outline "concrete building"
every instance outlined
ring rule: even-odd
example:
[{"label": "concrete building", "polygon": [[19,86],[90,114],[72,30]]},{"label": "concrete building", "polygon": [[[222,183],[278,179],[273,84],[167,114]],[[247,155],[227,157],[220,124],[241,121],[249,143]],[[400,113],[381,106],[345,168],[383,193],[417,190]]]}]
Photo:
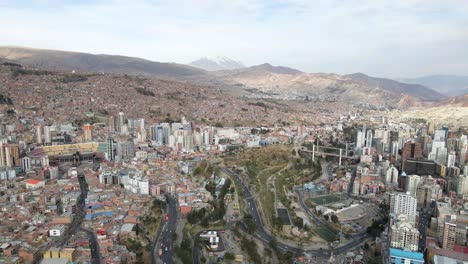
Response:
[{"label": "concrete building", "polygon": [[417,193],[417,189],[421,180],[421,177],[417,175],[411,175],[407,177],[406,187],[406,191],[412,196],[416,198]]},{"label": "concrete building", "polygon": [[417,201],[416,198],[408,194],[400,193],[393,193],[391,194],[390,195],[390,213],[397,217],[402,214],[407,216],[408,222],[413,223],[415,222],[416,218],[417,205]]},{"label": "concrete building", "polygon": [[413,224],[409,222],[406,215],[400,215],[396,221],[392,224],[391,229],[391,244],[390,242],[392,248],[397,248],[406,250],[411,251],[418,251],[419,234],[420,234],[417,228],[415,228]]},{"label": "concrete building", "polygon": [[84,132],[84,138],[85,142],[90,142],[94,139],[93,138],[92,134],[93,126],[89,124],[85,124],[83,128]]},{"label": "concrete building", "polygon": [[456,226],[457,228],[456,220],[456,216],[452,214],[448,220],[446,216],[446,219],[443,225],[442,247],[442,248],[447,249],[453,249],[453,248],[456,243]]},{"label": "concrete building", "polygon": [[458,176],[457,187],[457,196],[460,197],[460,198],[465,196],[468,195],[468,174],[464,174],[466,175],[460,175]]},{"label": "concrete building", "polygon": [[399,177],[398,169],[392,165],[386,170],[386,183],[390,185],[397,186],[398,184],[398,175]]},{"label": "concrete building", "polygon": [[393,264],[423,264],[424,262],[424,258],[423,253],[411,251],[401,250],[403,249],[390,248],[389,260],[388,263]]}]

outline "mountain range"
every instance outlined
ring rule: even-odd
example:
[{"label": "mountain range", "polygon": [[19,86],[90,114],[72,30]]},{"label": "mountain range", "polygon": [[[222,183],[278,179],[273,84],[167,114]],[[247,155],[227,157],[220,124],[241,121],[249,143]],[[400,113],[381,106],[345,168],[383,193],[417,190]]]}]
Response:
[{"label": "mountain range", "polygon": [[455,96],[462,95],[468,93],[468,76],[444,75],[431,75],[422,77],[410,79],[402,79],[401,81],[414,84],[420,84],[430,88],[443,94],[449,96]]},{"label": "mountain range", "polygon": [[0,58],[33,67],[50,70],[61,71],[95,72],[150,75],[168,77],[182,77],[205,74],[204,70],[186,65],[174,63],[168,63],[156,62],[139,58],[115,55],[99,55],[84,53],[30,48],[5,46],[0,48]]},{"label": "mountain range", "polygon": [[150,76],[212,86],[219,88],[236,92],[241,92],[248,97],[281,100],[292,100],[322,102],[338,102],[356,105],[366,105],[383,106],[393,108],[404,108],[422,106],[435,101],[445,99],[444,95],[423,85],[417,84],[410,84],[388,79],[373,77],[360,73],[345,75],[329,73],[308,73],[292,68],[281,66],[274,66],[267,63],[246,68],[242,63],[225,57],[211,58],[205,57],[188,65],[173,63],[163,63],[138,58],[112,55],[97,55],[85,53],[47,50],[8,46],[0,48],[0,58],[31,67],[57,71],[99,72]]}]

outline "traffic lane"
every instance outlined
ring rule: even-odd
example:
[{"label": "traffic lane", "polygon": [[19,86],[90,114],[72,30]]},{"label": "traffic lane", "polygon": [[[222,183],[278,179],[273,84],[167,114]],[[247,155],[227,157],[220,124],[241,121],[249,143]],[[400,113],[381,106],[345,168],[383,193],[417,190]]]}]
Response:
[{"label": "traffic lane", "polygon": [[[340,247],[335,249],[335,252],[340,253],[344,253],[360,244],[364,238],[368,239],[368,235],[365,233],[363,233],[352,239],[352,242]],[[266,232],[260,221],[258,221],[258,225],[256,222],[258,238],[264,242],[269,243],[273,238],[270,234]],[[233,176],[236,183],[240,184],[245,193],[250,197],[245,199],[252,199],[250,191],[245,185],[243,181],[239,179],[239,175],[227,169],[222,169],[222,171]],[[295,253],[301,252],[303,248],[292,247],[278,242],[278,247],[284,250],[289,251]],[[256,217],[259,218],[255,201],[248,208],[254,218]],[[330,254],[331,251],[327,249],[323,249],[321,250],[309,250],[306,252],[313,254]]]}]

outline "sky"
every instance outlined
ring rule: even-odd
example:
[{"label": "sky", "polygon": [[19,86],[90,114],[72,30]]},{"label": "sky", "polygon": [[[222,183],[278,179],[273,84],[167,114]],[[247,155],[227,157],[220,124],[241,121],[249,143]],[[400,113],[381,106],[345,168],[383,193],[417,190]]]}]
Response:
[{"label": "sky", "polygon": [[0,0],[0,45],[9,45],[86,52],[98,54],[114,54],[138,57],[165,62],[188,63],[204,56],[226,56],[249,65],[268,63],[296,68],[308,72],[326,72],[342,74],[361,72],[371,75],[395,78],[415,77],[433,74],[445,74],[468,75],[468,0],[234,0],[48,0]]}]

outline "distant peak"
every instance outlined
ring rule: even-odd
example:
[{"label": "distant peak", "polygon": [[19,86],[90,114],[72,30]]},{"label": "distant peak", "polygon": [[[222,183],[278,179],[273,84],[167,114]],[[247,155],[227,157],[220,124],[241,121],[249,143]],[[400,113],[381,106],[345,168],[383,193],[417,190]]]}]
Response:
[{"label": "distant peak", "polygon": [[244,64],[242,62],[234,60],[228,57],[224,56],[205,56],[201,58],[190,63],[190,65],[196,67],[210,71],[225,70],[229,70],[245,68]]}]

